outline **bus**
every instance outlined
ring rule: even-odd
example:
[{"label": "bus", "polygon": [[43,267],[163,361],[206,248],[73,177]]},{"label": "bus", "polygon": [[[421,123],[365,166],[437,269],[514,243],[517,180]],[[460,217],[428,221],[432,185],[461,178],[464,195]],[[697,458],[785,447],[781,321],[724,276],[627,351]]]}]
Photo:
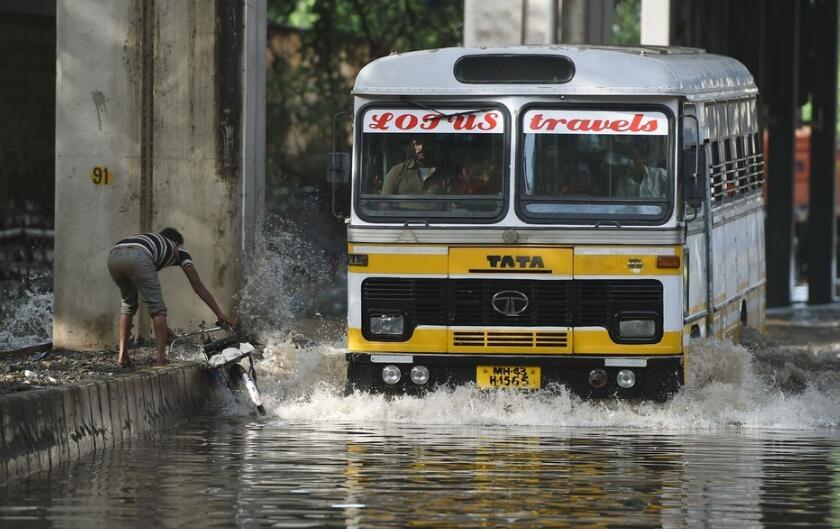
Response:
[{"label": "bus", "polygon": [[750,72],[736,60],[691,48],[562,46],[439,49],[395,54],[371,62],[360,71],[354,84],[353,153],[331,153],[328,175],[335,187],[348,183],[348,314],[347,391],[420,394],[436,387],[472,384],[480,388],[566,389],[586,397],[666,399],[683,386],[693,337],[736,337],[746,325],[763,332],[765,314],[764,165],[756,99],[759,94]]}]

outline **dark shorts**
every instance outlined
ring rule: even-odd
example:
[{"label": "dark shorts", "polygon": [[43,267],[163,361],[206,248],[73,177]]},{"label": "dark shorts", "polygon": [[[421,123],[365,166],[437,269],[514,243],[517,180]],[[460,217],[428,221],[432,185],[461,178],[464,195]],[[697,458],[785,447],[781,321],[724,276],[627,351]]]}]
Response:
[{"label": "dark shorts", "polygon": [[140,248],[115,248],[110,251],[108,261],[108,270],[121,295],[121,314],[134,315],[138,309],[138,293],[147,307],[151,316],[166,315],[166,307],[163,300],[158,274],[151,256]]}]

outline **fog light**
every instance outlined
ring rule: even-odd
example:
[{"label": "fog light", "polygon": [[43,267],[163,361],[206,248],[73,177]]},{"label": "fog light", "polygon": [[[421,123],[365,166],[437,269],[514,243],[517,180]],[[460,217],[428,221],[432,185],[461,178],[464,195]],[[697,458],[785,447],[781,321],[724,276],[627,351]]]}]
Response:
[{"label": "fog light", "polygon": [[631,370],[623,369],[618,372],[616,381],[618,385],[622,388],[627,389],[631,388],[635,385],[636,379],[634,372]]},{"label": "fog light", "polygon": [[646,319],[637,319],[631,320],[621,320],[619,323],[619,333],[622,338],[652,338],[656,331],[655,321]]},{"label": "fog light", "polygon": [[398,366],[392,365],[388,365],[383,368],[382,373],[382,378],[385,383],[391,385],[395,384],[400,381],[401,377],[401,372]]},{"label": "fog light", "polygon": [[402,315],[391,315],[385,314],[383,315],[373,316],[370,320],[370,329],[372,334],[383,335],[402,335],[404,330],[404,319]]},{"label": "fog light", "polygon": [[410,372],[410,378],[412,382],[418,385],[424,384],[428,381],[429,377],[429,370],[424,366],[418,366],[413,367]]},{"label": "fog light", "polygon": [[605,386],[608,380],[607,373],[602,369],[595,369],[589,372],[589,381],[590,385],[594,388],[601,388]]}]

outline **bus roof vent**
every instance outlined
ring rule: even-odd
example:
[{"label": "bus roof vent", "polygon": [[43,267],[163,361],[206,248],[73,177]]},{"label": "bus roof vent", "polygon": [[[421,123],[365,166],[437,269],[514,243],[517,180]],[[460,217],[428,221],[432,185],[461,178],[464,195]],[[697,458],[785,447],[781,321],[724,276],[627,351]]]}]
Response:
[{"label": "bus roof vent", "polygon": [[454,65],[454,74],[457,80],[462,83],[489,84],[511,84],[524,83],[561,84],[569,82],[575,74],[574,64],[569,58],[559,55],[535,54],[483,54],[466,56],[459,58]]}]

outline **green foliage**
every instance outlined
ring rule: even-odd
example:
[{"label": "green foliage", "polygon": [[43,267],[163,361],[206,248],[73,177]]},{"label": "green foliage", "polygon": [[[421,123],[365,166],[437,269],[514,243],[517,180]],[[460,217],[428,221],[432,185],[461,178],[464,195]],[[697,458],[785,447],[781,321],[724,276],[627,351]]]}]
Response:
[{"label": "green foliage", "polygon": [[[462,41],[463,2],[455,0],[301,0],[294,1],[268,0],[269,35],[279,35],[288,46],[277,57],[267,74],[267,167],[269,200],[280,201],[302,186],[324,187],[324,158],[330,147],[332,119],[336,113],[353,109],[350,94],[355,74],[367,62],[390,53],[459,45]],[[346,118],[338,149],[349,150],[350,120]]]},{"label": "green foliage", "polygon": [[613,26],[613,36],[612,43],[620,45],[638,45],[641,41],[640,36],[641,18],[641,0],[617,0],[616,5],[616,17]]}]

